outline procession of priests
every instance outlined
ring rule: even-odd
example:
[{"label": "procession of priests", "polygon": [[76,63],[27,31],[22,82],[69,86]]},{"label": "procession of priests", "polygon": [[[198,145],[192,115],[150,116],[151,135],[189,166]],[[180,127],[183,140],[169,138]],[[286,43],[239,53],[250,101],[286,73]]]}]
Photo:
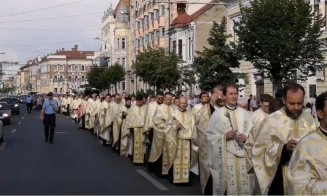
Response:
[{"label": "procession of priests", "polygon": [[147,97],[142,94],[130,97],[125,94],[80,96],[74,95],[68,95],[60,98],[61,111],[75,120],[79,128],[87,130],[101,141],[103,145],[124,157],[129,157],[133,164],[146,166],[149,172],[153,172],[160,177],[165,177],[173,184],[191,184],[193,178],[199,178],[202,194],[209,195],[280,195],[327,194],[327,92],[321,94],[312,102],[314,114],[304,107],[307,95],[304,88],[295,82],[284,86],[274,97],[268,94],[251,97],[246,101],[240,94],[237,85],[216,86],[211,92],[201,92],[198,97],[177,96],[170,92],[158,92],[155,96]]}]

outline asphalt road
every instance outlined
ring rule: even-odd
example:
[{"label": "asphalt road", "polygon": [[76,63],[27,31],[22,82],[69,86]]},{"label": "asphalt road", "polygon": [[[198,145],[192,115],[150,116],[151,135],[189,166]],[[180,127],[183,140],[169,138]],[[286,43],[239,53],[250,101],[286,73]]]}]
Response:
[{"label": "asphalt road", "polygon": [[153,174],[148,172],[144,166],[137,166],[133,165],[130,159],[121,157],[110,148],[102,146],[95,136],[84,130],[79,130],[69,117],[61,115],[57,115],[57,124],[54,144],[49,144],[44,142],[43,126],[39,118],[39,111],[34,111],[29,115],[25,114],[25,106],[21,106],[21,115],[14,116],[12,125],[4,126],[5,141],[0,147],[0,194],[9,194],[19,195],[23,194],[36,195],[50,195],[74,194],[81,195],[86,194],[90,195],[115,194],[141,194],[180,195],[185,194],[190,195],[201,194],[199,182],[198,178],[193,179],[192,184],[187,186],[171,184],[166,178],[158,178]]}]

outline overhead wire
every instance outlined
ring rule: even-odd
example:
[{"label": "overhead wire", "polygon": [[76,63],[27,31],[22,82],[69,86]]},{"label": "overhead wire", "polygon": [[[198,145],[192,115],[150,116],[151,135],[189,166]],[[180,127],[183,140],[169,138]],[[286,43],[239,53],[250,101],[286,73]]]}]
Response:
[{"label": "overhead wire", "polygon": [[103,13],[101,12],[92,12],[90,13],[80,14],[74,15],[62,16],[58,17],[46,18],[32,19],[16,20],[0,21],[0,23],[5,23],[26,22],[44,21],[52,20],[63,19],[78,17],[85,16],[87,16],[97,14]]},{"label": "overhead wire", "polygon": [[50,9],[55,8],[61,7],[73,4],[84,1],[86,0],[75,0],[77,1],[72,1],[67,3],[59,4],[47,7],[31,10],[24,11],[20,12],[12,13],[10,14],[0,15],[0,17],[7,17],[21,15],[25,14],[30,13],[38,12]]},{"label": "overhead wire", "polygon": [[88,29],[44,29],[32,28],[34,29],[26,28],[20,28],[4,27],[0,27],[0,30],[17,31],[15,30],[20,31],[37,31],[44,32],[48,31],[53,32],[68,32],[66,31],[71,32],[88,32],[99,31],[99,29],[92,29],[94,30]]}]

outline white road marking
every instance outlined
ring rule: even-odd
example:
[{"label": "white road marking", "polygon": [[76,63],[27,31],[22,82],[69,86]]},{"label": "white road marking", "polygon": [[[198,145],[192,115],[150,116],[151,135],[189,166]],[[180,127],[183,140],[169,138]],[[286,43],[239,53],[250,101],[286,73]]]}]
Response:
[{"label": "white road marking", "polygon": [[148,173],[141,169],[136,169],[137,172],[147,180],[160,190],[162,191],[166,191],[169,189],[163,185],[154,178],[148,174]]},{"label": "white road marking", "polygon": [[0,151],[3,151],[5,148],[7,144],[8,143],[4,142],[0,145]]},{"label": "white road marking", "polygon": [[18,130],[14,129],[10,132],[13,134]]},{"label": "white road marking", "polygon": [[19,125],[22,124],[20,120],[18,123]]},{"label": "white road marking", "polygon": [[21,119],[25,119],[25,117],[21,117]]},{"label": "white road marking", "polygon": [[66,132],[55,132],[58,134],[66,134]]}]

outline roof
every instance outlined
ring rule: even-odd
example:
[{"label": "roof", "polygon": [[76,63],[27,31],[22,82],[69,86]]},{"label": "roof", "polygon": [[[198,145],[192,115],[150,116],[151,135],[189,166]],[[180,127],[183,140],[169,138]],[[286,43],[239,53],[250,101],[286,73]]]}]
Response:
[{"label": "roof", "polygon": [[[214,4],[208,4],[204,6],[191,15],[191,16],[193,19],[193,20],[197,18],[213,7],[216,5]],[[211,1],[209,2],[211,3],[218,3],[218,0],[213,0]]]},{"label": "roof", "polygon": [[130,11],[129,7],[130,5],[130,1],[132,0],[119,0],[119,1],[114,11],[114,15],[115,17],[122,2],[123,2],[125,6],[128,13],[129,15]]},{"label": "roof", "polygon": [[193,18],[189,15],[186,13],[181,13],[183,14],[179,14],[173,21],[172,24],[173,28],[181,28],[189,24],[193,21]]},{"label": "roof", "polygon": [[94,55],[94,52],[92,51],[60,51],[54,54],[55,55],[65,55],[67,59],[87,59],[87,55],[88,56]]}]

